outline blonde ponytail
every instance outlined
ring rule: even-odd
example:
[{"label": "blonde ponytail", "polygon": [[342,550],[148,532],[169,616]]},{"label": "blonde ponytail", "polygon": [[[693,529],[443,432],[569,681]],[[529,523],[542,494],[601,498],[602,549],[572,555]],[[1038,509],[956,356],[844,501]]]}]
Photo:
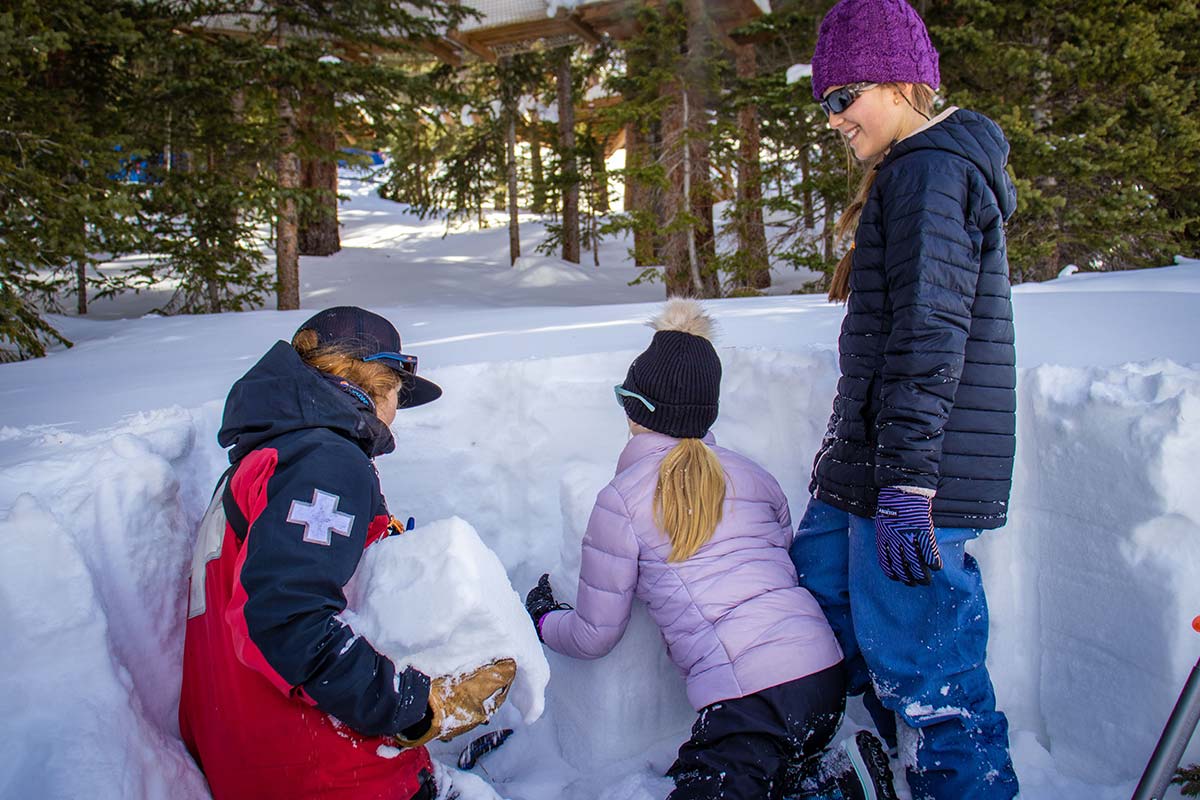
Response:
[{"label": "blonde ponytail", "polygon": [[726,479],[720,462],[715,453],[698,438],[681,439],[661,463],[654,499],[655,522],[667,534],[673,548],[668,561],[683,561],[689,558],[710,540],[721,520],[726,490]]},{"label": "blonde ponytail", "polygon": [[[886,150],[862,162],[863,173],[853,199],[839,218],[834,229],[835,240],[841,241],[848,237],[853,237],[856,232],[862,211],[876,178],[878,166],[886,154]],[[845,302],[849,296],[849,280],[854,254],[854,242],[839,261],[830,280],[828,299],[832,302]],[[913,84],[911,106],[928,119],[932,115],[936,96],[932,88],[925,84]],[[852,157],[847,144],[847,156],[848,172],[852,170]],[[898,88],[897,84],[880,84],[884,86],[893,86]]]}]

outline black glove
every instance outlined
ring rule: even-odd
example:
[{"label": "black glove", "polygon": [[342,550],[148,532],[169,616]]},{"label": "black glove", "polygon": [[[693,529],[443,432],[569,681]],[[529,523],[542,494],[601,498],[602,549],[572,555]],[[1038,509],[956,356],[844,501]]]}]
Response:
[{"label": "black glove", "polygon": [[527,593],[525,603],[526,609],[534,623],[540,641],[542,639],[540,623],[543,617],[551,611],[572,609],[570,605],[556,601],[550,584],[548,572],[540,577],[537,585]]}]

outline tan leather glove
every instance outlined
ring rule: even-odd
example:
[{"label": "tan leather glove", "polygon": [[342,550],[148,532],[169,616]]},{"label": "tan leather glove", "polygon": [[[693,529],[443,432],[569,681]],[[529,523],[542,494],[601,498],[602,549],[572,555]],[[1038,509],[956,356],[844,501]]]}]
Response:
[{"label": "tan leather glove", "polygon": [[428,703],[433,715],[431,726],[427,732],[415,740],[408,740],[396,735],[396,742],[402,747],[417,747],[435,738],[448,741],[486,722],[503,705],[516,674],[516,661],[506,658],[484,665],[465,675],[439,676],[432,679]]}]

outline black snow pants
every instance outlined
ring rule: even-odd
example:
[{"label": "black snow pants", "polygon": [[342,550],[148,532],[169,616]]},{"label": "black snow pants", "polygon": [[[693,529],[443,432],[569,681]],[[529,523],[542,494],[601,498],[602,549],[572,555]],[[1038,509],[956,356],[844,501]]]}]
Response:
[{"label": "black snow pants", "polygon": [[846,684],[841,663],[829,669],[740,698],[718,702],[704,708],[692,729],[692,737],[679,748],[677,760],[667,773],[677,785],[667,800],[776,800],[783,797],[789,766],[794,774],[798,766],[818,758],[835,736],[844,713]]}]

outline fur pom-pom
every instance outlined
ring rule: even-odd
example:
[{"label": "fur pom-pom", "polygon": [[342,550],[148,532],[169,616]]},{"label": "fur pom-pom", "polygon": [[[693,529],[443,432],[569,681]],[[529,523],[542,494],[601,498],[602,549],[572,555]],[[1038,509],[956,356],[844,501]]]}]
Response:
[{"label": "fur pom-pom", "polygon": [[673,298],[668,301],[660,314],[647,324],[657,331],[680,331],[712,341],[715,325],[713,320],[706,312],[699,302],[691,299]]}]

